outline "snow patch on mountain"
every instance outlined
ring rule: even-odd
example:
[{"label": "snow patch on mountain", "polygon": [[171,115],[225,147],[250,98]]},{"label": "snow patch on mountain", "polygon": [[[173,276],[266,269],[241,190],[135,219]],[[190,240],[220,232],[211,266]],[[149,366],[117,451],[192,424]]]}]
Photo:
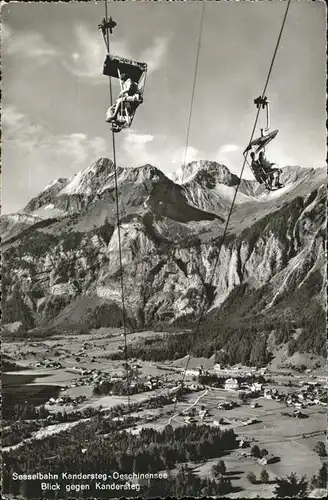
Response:
[{"label": "snow patch on mountain", "polygon": [[42,192],[45,192],[49,190],[55,188],[53,187],[61,186],[62,189],[63,185],[67,183],[68,181],[68,179],[66,178],[59,178],[52,181],[44,188]]},{"label": "snow patch on mountain", "polygon": [[213,161],[203,160],[197,160],[181,167],[176,173],[172,174],[172,179],[175,183],[180,185],[188,183],[197,178],[198,181],[205,181],[216,182],[228,185],[236,184],[237,177],[229,171],[229,170],[226,166]]},{"label": "snow patch on mountain", "polygon": [[67,216],[67,212],[57,207],[55,207],[54,203],[49,203],[49,204],[42,207],[41,207],[33,212],[33,215],[38,217],[39,218],[43,219],[52,218],[59,218]]},{"label": "snow patch on mountain", "polygon": [[1,216],[1,221],[4,223],[9,222],[18,223],[22,223],[33,224],[41,220],[41,218],[33,214],[29,214],[22,212],[18,212],[16,213],[10,214],[6,214]]},{"label": "snow patch on mountain", "polygon": [[49,184],[36,196],[30,200],[30,201],[22,211],[25,212],[36,214],[39,209],[50,204],[53,204],[56,197],[59,192],[65,187],[69,180],[65,178],[59,178]]},{"label": "snow patch on mountain", "polygon": [[[144,184],[148,182],[157,183],[162,180],[164,181],[168,178],[162,172],[155,167],[149,165],[146,165],[133,168],[127,168],[119,167],[117,170],[117,179],[118,185],[125,184],[130,184],[137,185]],[[108,176],[103,186],[99,191],[100,194],[104,192],[115,188],[115,172],[111,172]]]},{"label": "snow patch on mountain", "polygon": [[84,170],[82,170],[73,176],[65,187],[58,194],[59,196],[68,195],[85,195],[90,196],[98,192],[99,188],[101,188],[109,175],[114,173],[113,166],[113,162],[107,158],[100,158]]}]

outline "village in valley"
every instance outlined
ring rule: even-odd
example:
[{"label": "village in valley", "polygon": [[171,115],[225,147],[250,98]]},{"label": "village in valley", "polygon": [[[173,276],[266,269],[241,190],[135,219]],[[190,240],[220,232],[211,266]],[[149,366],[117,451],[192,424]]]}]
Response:
[{"label": "village in valley", "polygon": [[[264,467],[274,485],[274,478],[296,471],[309,477],[315,476],[325,458],[327,389],[326,380],[319,368],[306,369],[299,373],[288,368],[275,369],[237,366],[224,366],[213,359],[191,358],[182,387],[181,380],[185,367],[186,358],[158,363],[133,358],[128,361],[128,370],[124,359],[111,359],[121,352],[121,329],[102,329],[88,337],[81,335],[38,341],[27,340],[3,345],[4,355],[18,363],[21,370],[6,372],[6,376],[32,377],[24,387],[32,394],[28,401],[34,411],[28,432],[20,433],[16,423],[13,432],[10,425],[4,427],[4,451],[8,452],[23,445],[68,431],[82,422],[100,416],[122,426],[128,432],[137,437],[144,428],[162,430],[167,426],[207,426],[226,431],[231,428],[237,437],[236,448],[224,457],[225,467],[238,478],[233,483],[237,489],[264,494],[261,483],[246,478],[259,477]],[[202,466],[196,461],[193,466],[198,475],[207,477],[214,462],[206,460]],[[131,342],[139,343],[160,333],[144,332],[140,334],[131,334]],[[266,494],[274,490],[267,488]],[[243,474],[237,474],[242,468]]]}]

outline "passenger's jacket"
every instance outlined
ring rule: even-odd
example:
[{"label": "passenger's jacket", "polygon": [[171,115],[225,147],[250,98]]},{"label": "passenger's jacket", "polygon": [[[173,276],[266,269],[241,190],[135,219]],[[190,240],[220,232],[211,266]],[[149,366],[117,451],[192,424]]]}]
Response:
[{"label": "passenger's jacket", "polygon": [[272,169],[272,165],[269,161],[264,158],[261,159],[263,160],[259,160],[259,165],[266,171],[271,171]]},{"label": "passenger's jacket", "polygon": [[129,78],[129,79],[124,82],[122,89],[123,91],[127,92],[128,95],[132,96],[136,94],[140,94],[140,91],[138,85]]}]

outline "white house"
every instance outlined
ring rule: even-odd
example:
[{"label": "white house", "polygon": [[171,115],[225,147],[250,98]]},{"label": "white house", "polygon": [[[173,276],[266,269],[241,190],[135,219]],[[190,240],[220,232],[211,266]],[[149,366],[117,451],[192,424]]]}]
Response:
[{"label": "white house", "polygon": [[190,423],[191,424],[196,422],[196,419],[194,417],[190,416],[186,416],[185,419],[184,419],[186,423]]},{"label": "white house", "polygon": [[225,381],[225,389],[231,391],[240,389],[239,388],[239,384],[238,380],[233,378],[230,378]]},{"label": "white house", "polygon": [[270,454],[269,454],[265,456],[257,460],[260,465],[266,465],[272,463],[274,463],[277,459],[274,455]]},{"label": "white house", "polygon": [[188,369],[190,370],[186,370],[185,374],[187,375],[185,376],[199,376],[200,374],[200,370],[198,369]]},{"label": "white house", "polygon": [[203,421],[204,417],[209,415],[209,414],[208,410],[204,409],[199,411],[199,416]]},{"label": "white house", "polygon": [[242,439],[242,440],[239,441],[239,448],[244,448],[249,447],[249,445],[248,441]]},{"label": "white house", "polygon": [[197,391],[195,390],[201,389],[201,386],[197,384],[191,384],[187,386],[192,390]]}]

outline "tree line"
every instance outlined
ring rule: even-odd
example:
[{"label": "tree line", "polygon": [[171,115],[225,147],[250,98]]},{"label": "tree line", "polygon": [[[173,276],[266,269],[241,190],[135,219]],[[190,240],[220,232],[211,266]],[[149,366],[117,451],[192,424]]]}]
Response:
[{"label": "tree line", "polygon": [[[219,456],[227,450],[237,447],[236,436],[232,430],[222,430],[205,425],[200,426],[194,425],[174,428],[168,424],[162,432],[151,428],[144,428],[139,435],[135,435],[121,429],[124,423],[111,421],[99,416],[90,421],[79,424],[68,431],[54,436],[48,436],[44,439],[35,441],[3,454],[4,469],[3,474],[3,489],[6,494],[18,495],[21,489],[25,489],[26,498],[39,497],[41,492],[36,490],[38,483],[13,481],[12,472],[30,473],[36,471],[45,472],[49,471],[60,474],[64,470],[70,472],[85,471],[105,472],[109,470],[115,470],[122,473],[141,472],[156,472],[168,469],[173,469],[180,463],[188,461],[202,461]],[[50,463],[46,457],[51,457]]]}]

